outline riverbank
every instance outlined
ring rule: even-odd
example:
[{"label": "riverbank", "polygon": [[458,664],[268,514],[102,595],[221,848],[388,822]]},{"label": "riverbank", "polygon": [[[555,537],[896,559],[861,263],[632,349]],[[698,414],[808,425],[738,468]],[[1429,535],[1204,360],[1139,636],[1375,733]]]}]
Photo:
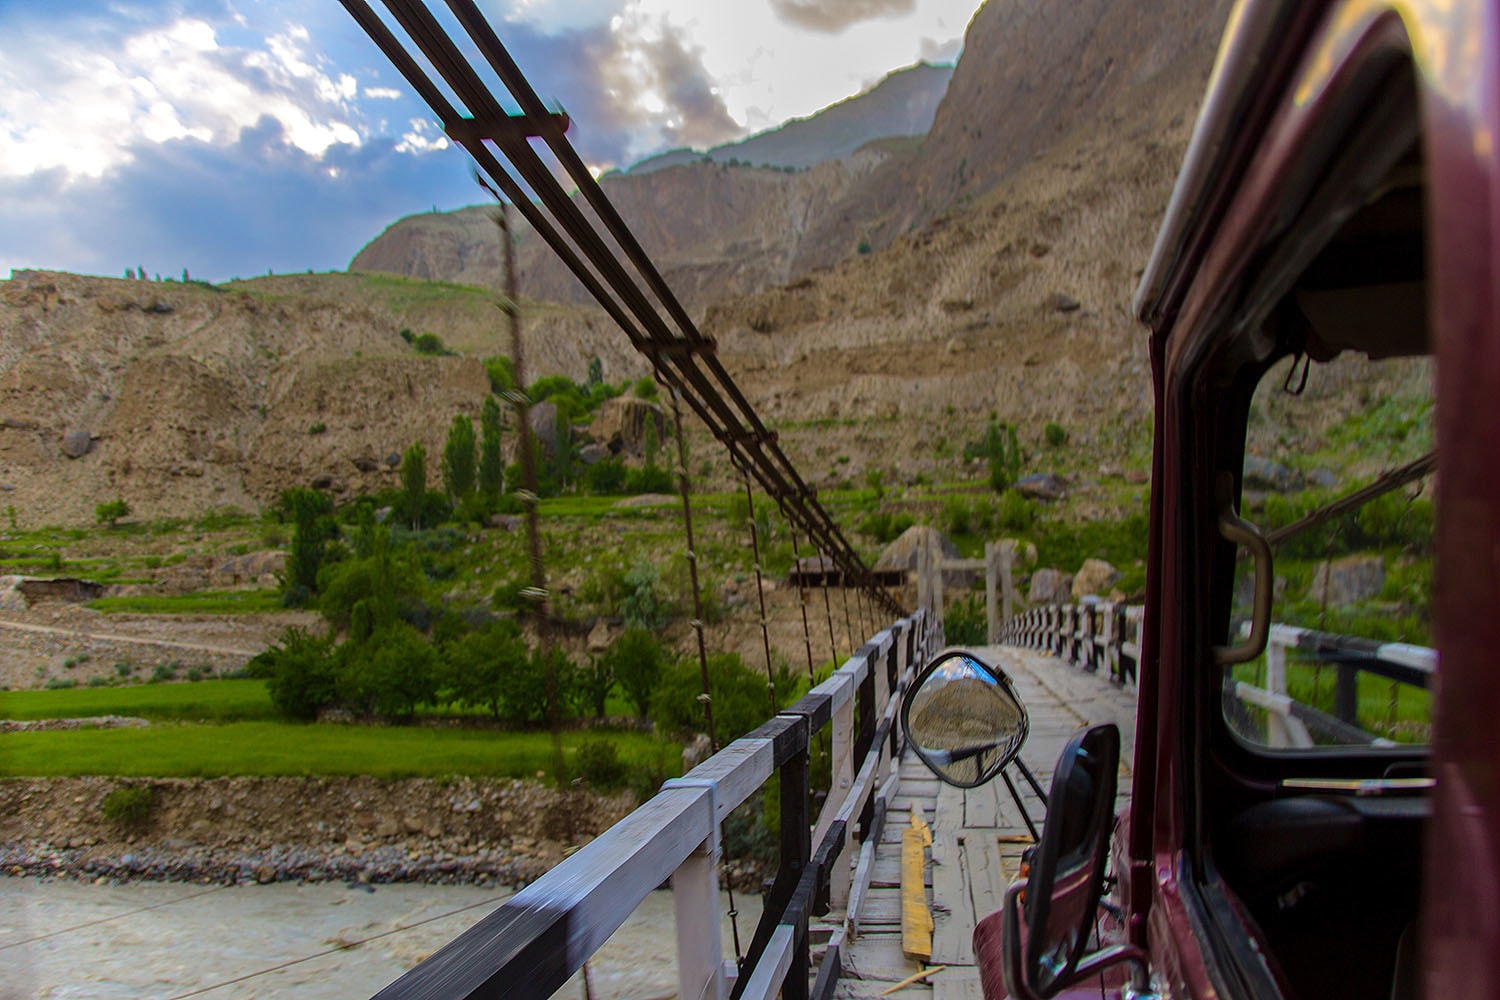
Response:
[{"label": "riverbank", "polygon": [[[369,777],[164,779],[80,778],[0,779],[0,873],[100,881],[135,880],[232,883],[315,882],[525,885],[628,813],[635,803],[629,794],[600,795],[584,790],[555,790],[534,782],[478,778],[381,780]],[[106,803],[120,789],[131,790],[148,804],[137,815],[122,820]]]}]

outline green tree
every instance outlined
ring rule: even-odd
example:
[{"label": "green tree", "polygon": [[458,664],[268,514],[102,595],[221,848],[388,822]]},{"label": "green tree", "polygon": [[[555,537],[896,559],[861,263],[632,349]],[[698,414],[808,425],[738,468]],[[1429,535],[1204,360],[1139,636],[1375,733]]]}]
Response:
[{"label": "green tree", "polygon": [[500,718],[505,702],[506,681],[514,672],[528,670],[530,655],[515,624],[504,620],[493,622],[450,643],[443,652],[446,669],[446,688],[448,695],[461,704],[473,708],[485,708],[496,719]]},{"label": "green tree", "polygon": [[434,702],[441,663],[436,650],[410,626],[402,621],[374,631],[365,641],[347,641],[338,650],[338,689],[345,703],[358,712],[392,718],[412,716],[419,705]]},{"label": "green tree", "polygon": [[459,413],[452,421],[443,452],[442,469],[444,487],[450,500],[456,504],[474,491],[476,470],[475,453],[476,449],[473,425],[469,417]]},{"label": "green tree", "polygon": [[291,718],[310,721],[315,718],[320,710],[333,704],[337,698],[337,669],[332,654],[332,640],[314,635],[302,628],[290,627],[283,632],[280,647],[273,647],[258,655],[252,662],[252,672],[268,675],[267,692],[277,711]]},{"label": "green tree", "polygon": [[503,493],[504,479],[504,468],[501,439],[501,412],[498,404],[493,396],[486,396],[481,409],[481,435],[477,475],[479,492],[493,501]]},{"label": "green tree", "polygon": [[602,658],[613,678],[636,708],[640,718],[644,721],[650,716],[652,696],[659,683],[666,660],[665,651],[653,633],[642,628],[627,628],[624,634],[607,649]]},{"label": "green tree", "polygon": [[427,606],[427,577],[413,553],[408,550],[399,551],[392,545],[389,528],[377,526],[374,532],[374,551],[370,557],[352,559],[330,565],[318,576],[319,610],[337,628],[362,638],[393,624],[404,616],[410,618]]},{"label": "green tree", "polygon": [[1015,428],[991,419],[982,438],[965,446],[964,459],[983,458],[988,465],[990,486],[997,492],[1002,492],[1011,486],[1019,477],[1024,463]]},{"label": "green tree", "polygon": [[288,606],[302,606],[317,592],[319,575],[327,555],[329,543],[336,537],[337,529],[332,516],[332,500],[325,494],[316,490],[298,487],[284,490],[280,497],[279,506],[282,517],[292,523],[293,530],[287,564],[287,574],[282,598]]},{"label": "green tree", "polygon": [[426,491],[426,466],[425,449],[420,442],[414,442],[405,452],[400,470],[401,482],[400,511],[414,530],[420,530]]},{"label": "green tree", "polygon": [[603,657],[591,657],[586,664],[575,669],[574,696],[580,711],[592,711],[594,718],[602,720],[605,716],[608,697],[615,686],[615,681],[607,659]]},{"label": "green tree", "polygon": [[603,369],[602,360],[597,356],[593,356],[588,364],[587,373],[587,383],[590,389],[603,384]]},{"label": "green tree", "polygon": [[[752,730],[772,715],[765,674],[748,667],[737,653],[720,653],[708,655],[711,702],[717,739],[722,746]],[[667,667],[653,697],[651,714],[659,729],[665,732],[684,734],[704,730],[700,668],[696,658],[688,658]],[[777,709],[792,703],[800,692],[800,688],[790,670],[783,666],[775,675]]]},{"label": "green tree", "polygon": [[129,515],[130,509],[126,501],[120,498],[98,504],[95,509],[96,522],[113,528],[118,520]]}]

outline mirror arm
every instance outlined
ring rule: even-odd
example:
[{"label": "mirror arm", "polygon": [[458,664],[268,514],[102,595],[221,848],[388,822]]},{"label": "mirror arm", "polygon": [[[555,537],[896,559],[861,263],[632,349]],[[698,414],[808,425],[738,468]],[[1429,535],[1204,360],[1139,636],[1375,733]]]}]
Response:
[{"label": "mirror arm", "polygon": [[[1002,767],[1000,775],[1021,816],[1034,843],[1040,843],[1041,835],[1024,804],[1016,787],[1006,769]],[[1020,763],[1019,755],[1014,762]],[[1042,803],[1045,809],[1045,798]]]}]

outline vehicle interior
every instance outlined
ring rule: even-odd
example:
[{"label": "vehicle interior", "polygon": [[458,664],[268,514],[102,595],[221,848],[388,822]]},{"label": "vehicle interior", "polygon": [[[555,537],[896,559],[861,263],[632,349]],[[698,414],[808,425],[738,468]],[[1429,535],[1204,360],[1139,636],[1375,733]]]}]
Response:
[{"label": "vehicle interior", "polygon": [[[1418,82],[1409,55],[1385,47],[1350,69],[1309,150],[1276,188],[1269,227],[1198,354],[1166,391],[1178,393],[1189,481],[1183,487],[1182,591],[1202,602],[1183,616],[1202,630],[1181,638],[1201,667],[1184,690],[1192,861],[1196,912],[1215,969],[1233,995],[1368,998],[1414,996],[1422,832],[1429,812],[1426,744],[1430,738],[1431,604],[1436,483],[1425,239],[1427,197]],[[1267,652],[1231,665],[1220,655],[1252,629],[1256,560],[1218,532],[1218,513],[1226,499],[1271,542],[1270,621],[1278,624]]]}]

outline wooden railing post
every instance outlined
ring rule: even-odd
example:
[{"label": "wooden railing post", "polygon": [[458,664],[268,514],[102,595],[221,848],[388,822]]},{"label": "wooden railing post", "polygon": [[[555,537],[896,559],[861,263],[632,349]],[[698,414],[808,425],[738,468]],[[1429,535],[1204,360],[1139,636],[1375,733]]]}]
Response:
[{"label": "wooden railing post", "polygon": [[703,843],[671,876],[677,941],[678,995],[685,1000],[723,1000],[726,994],[720,943],[717,844],[715,839]]}]

